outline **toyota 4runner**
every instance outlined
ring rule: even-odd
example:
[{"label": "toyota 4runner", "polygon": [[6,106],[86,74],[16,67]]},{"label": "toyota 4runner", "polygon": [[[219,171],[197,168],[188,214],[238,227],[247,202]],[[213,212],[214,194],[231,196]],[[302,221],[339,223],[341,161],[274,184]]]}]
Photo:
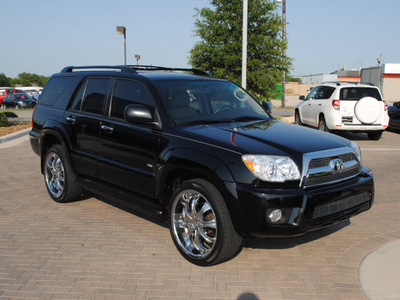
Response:
[{"label": "toyota 4runner", "polygon": [[372,174],[362,163],[360,149],[355,143],[338,136],[281,122],[271,117],[268,103],[261,104],[238,85],[226,80],[214,78],[199,70],[132,66],[98,66],[94,67],[67,67],[49,79],[34,112],[30,140],[33,151],[41,157],[41,170],[49,194],[56,202],[66,202],[79,199],[84,189],[121,204],[149,214],[168,222],[171,236],[176,247],[187,260],[197,265],[213,265],[227,260],[240,253],[243,237],[280,237],[295,236],[345,220],[370,208],[374,198],[374,186]]}]

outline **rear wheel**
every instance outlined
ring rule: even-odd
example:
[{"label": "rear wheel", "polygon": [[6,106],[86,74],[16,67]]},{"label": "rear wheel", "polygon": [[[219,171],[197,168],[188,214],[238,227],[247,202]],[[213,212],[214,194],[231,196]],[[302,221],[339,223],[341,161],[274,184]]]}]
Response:
[{"label": "rear wheel", "polygon": [[330,131],[326,125],[326,124],[325,120],[323,116],[321,116],[319,120],[318,126],[318,130],[327,132],[331,132]]},{"label": "rear wheel", "polygon": [[77,200],[82,193],[83,189],[76,185],[73,178],[73,174],[68,162],[66,156],[64,149],[59,145],[55,145],[50,148],[46,155],[44,162],[44,176],[46,187],[50,196],[57,202],[68,202],[72,201]]},{"label": "rear wheel", "polygon": [[379,140],[381,137],[383,132],[382,131],[378,131],[376,132],[368,132],[367,134],[369,139],[372,140]]},{"label": "rear wheel", "polygon": [[241,250],[242,239],[236,232],[231,221],[229,213],[221,194],[211,183],[202,179],[193,179],[182,183],[177,189],[171,199],[169,214],[170,232],[175,245],[181,254],[189,261],[197,265],[205,266],[214,265],[223,262],[232,258]]}]

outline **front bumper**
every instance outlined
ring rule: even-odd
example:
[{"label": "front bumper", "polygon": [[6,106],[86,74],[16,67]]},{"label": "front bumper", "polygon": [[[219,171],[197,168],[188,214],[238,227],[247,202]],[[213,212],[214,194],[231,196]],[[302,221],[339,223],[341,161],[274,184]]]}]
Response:
[{"label": "front bumper", "polygon": [[[293,189],[289,190],[277,189],[254,188],[254,186],[244,185],[237,185],[237,190],[240,207],[240,220],[239,231],[243,236],[258,237],[284,237],[301,235],[314,230],[335,224],[367,210],[371,207],[374,200],[374,184],[372,174],[367,168],[363,167],[363,172],[356,178],[332,185],[322,187],[307,189]],[[274,209],[280,209],[283,214],[284,221],[278,224],[272,222],[267,217]]]}]

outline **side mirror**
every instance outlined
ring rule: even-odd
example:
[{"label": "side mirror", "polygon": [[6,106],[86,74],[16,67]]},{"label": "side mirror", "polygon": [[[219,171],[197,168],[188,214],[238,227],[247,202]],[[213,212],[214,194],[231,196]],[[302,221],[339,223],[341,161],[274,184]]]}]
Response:
[{"label": "side mirror", "polygon": [[132,104],[126,106],[124,112],[124,119],[128,122],[132,123],[149,124],[153,123],[154,119],[154,115],[153,114],[148,107],[138,104]]},{"label": "side mirror", "polygon": [[268,114],[271,114],[272,108],[272,104],[270,102],[264,101],[262,103],[263,108],[265,109]]},{"label": "side mirror", "polygon": [[304,95],[300,95],[302,96],[299,96],[299,100],[304,101],[306,100],[304,99],[306,99]]}]

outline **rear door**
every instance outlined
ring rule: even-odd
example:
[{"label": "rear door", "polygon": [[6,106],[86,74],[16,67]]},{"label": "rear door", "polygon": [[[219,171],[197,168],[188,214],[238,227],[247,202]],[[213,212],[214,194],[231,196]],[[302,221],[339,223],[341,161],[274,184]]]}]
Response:
[{"label": "rear door", "polygon": [[335,88],[327,86],[322,86],[320,87],[319,87],[311,106],[310,115],[310,119],[311,125],[317,127],[318,125],[319,120],[319,116],[322,112],[324,114],[326,119],[329,116],[328,111],[332,109],[332,105],[329,100],[335,90]]},{"label": "rear door", "polygon": [[103,119],[100,126],[99,162],[98,166],[99,170],[99,178],[104,181],[148,197],[154,198],[154,183],[157,164],[158,148],[160,133],[154,130],[151,125],[128,123],[124,118],[124,110],[127,105],[134,104],[139,104],[147,106],[151,111],[155,111],[155,105],[152,96],[146,87],[138,81],[129,79],[116,79],[108,108],[108,116]]},{"label": "rear door", "polygon": [[[373,120],[373,122],[367,122],[366,125],[373,124],[383,124],[384,120],[383,121],[384,104],[378,89],[371,87],[343,87],[340,91],[340,107],[342,118],[343,123],[346,124],[360,125],[364,123],[363,120],[364,118]],[[368,97],[376,99],[376,103],[371,103],[375,107],[372,109],[363,111],[357,109],[357,105],[361,105],[362,103],[358,101]],[[365,114],[369,114],[369,116],[364,116]],[[372,115],[376,117],[370,116]]]},{"label": "rear door", "polygon": [[64,117],[69,126],[72,146],[72,150],[71,157],[75,172],[79,175],[83,175],[98,178],[97,163],[99,152],[99,133],[102,116],[109,88],[110,79],[102,77],[89,77],[82,82],[76,93],[69,109],[65,112]]}]

